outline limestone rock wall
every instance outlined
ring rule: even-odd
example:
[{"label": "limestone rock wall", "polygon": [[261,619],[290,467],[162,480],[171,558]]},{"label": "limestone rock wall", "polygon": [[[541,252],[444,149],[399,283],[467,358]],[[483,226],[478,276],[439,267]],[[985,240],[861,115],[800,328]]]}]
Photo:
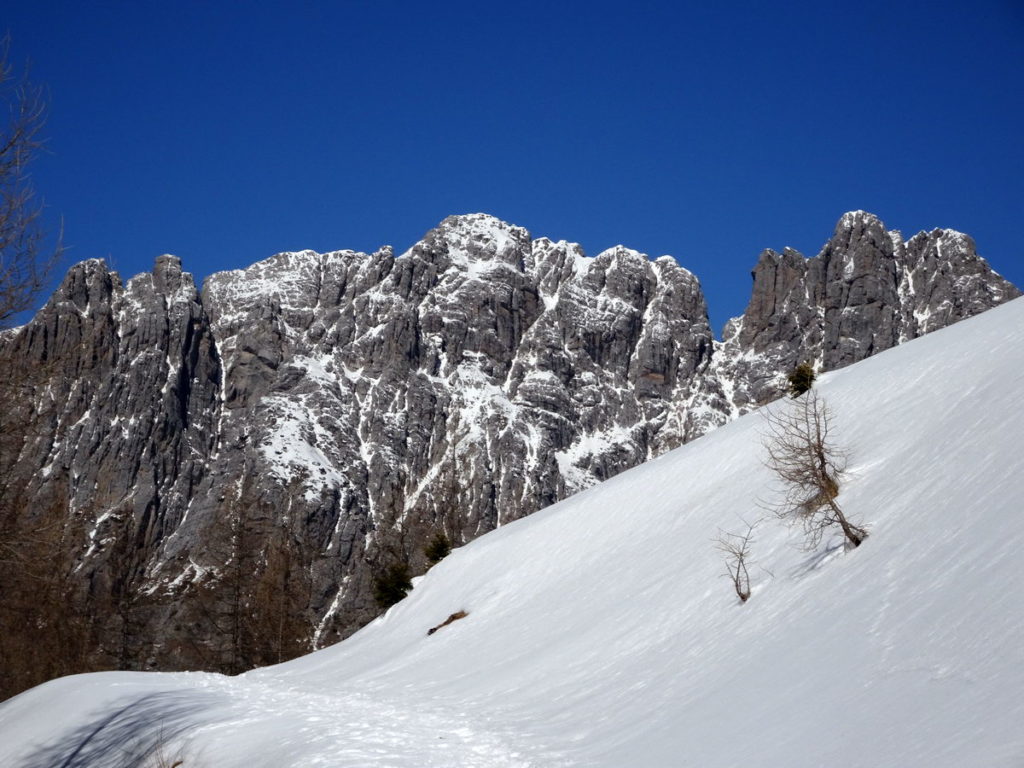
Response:
[{"label": "limestone rock wall", "polygon": [[[405,253],[283,253],[243,269],[211,276],[200,294],[175,257],[159,257],[153,271],[123,282],[99,260],[73,266],[61,287],[28,326],[0,335],[0,361],[8,405],[0,457],[5,521],[56,508],[76,523],[66,544],[81,580],[80,599],[101,607],[105,594],[134,588],[131,664],[164,667],[219,666],[224,655],[212,633],[238,602],[239,546],[250,549],[246,569],[269,573],[282,544],[304,587],[289,597],[316,647],[350,633],[375,615],[372,574],[389,563],[407,560],[415,571],[425,567],[423,544],[439,531],[460,544],[695,438],[780,393],[785,373],[804,358],[824,369],[839,368],[1020,295],[978,256],[970,237],[944,229],[904,239],[868,213],[844,214],[824,249],[811,260],[792,250],[762,252],[754,270],[750,305],[715,342],[698,279],[668,256],[656,260],[621,246],[587,258],[577,244],[532,238],[526,230],[481,214],[449,217]],[[96,642],[112,646],[129,621],[123,616]]]}]

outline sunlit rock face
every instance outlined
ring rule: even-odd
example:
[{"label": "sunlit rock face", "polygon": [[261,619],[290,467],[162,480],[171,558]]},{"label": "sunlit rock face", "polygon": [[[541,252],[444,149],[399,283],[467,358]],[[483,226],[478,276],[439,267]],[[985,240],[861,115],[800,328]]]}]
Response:
[{"label": "sunlit rock face", "polygon": [[899,231],[888,231],[876,216],[862,211],[847,213],[838,221],[833,235],[817,256],[808,260],[792,249],[763,251],[754,270],[752,298],[743,316],[728,322],[716,353],[715,370],[720,380],[732,386],[732,402],[740,413],[778,396],[784,390],[784,374],[806,359],[815,363],[819,370],[833,370],[978,313],[1020,295],[1018,289],[994,272],[976,252],[973,239],[961,233],[942,229],[919,233],[905,242]]},{"label": "sunlit rock face", "polygon": [[98,627],[95,658],[128,666],[223,667],[225,640],[217,633],[238,594],[226,588],[242,547],[251,577],[269,573],[283,550],[294,575],[280,578],[309,648],[349,634],[376,614],[372,575],[386,564],[408,560],[414,572],[425,568],[424,543],[440,531],[457,545],[695,438],[780,393],[786,372],[806,358],[824,369],[839,368],[1019,295],[976,254],[971,238],[945,229],[904,239],[868,213],[844,214],[820,255],[808,260],[793,250],[765,251],[756,264],[750,305],[715,342],[698,279],[669,256],[654,260],[620,245],[589,258],[577,244],[532,238],[526,230],[482,214],[449,217],[405,253],[287,252],[240,270],[210,276],[200,294],[175,257],[159,257],[155,269],[126,283],[97,260],[76,265],[44,309],[26,327],[0,335],[0,368],[24,373],[8,391],[10,428],[0,446],[5,521],[55,509],[74,522],[63,545],[74,566],[76,596]]},{"label": "sunlit rock face", "polygon": [[322,641],[348,631],[377,612],[369,591],[372,566],[399,555],[423,566],[422,544],[438,530],[458,544],[531,512],[701,434],[688,411],[698,374],[709,365],[713,340],[698,280],[669,257],[653,261],[622,246],[588,259],[576,244],[531,239],[527,231],[484,215],[449,217],[406,253],[284,253],[247,269],[211,276],[203,293],[225,374],[219,439],[223,449],[196,497],[191,514],[167,552],[169,563],[194,555],[207,527],[242,484],[258,488],[262,504],[305,519],[305,534],[320,554],[312,612]]}]

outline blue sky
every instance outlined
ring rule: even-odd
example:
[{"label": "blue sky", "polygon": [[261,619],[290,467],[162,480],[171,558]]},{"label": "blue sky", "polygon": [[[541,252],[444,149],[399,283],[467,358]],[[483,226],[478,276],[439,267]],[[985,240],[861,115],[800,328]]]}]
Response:
[{"label": "blue sky", "polygon": [[814,256],[844,210],[867,209],[906,234],[941,226],[967,231],[996,270],[1024,286],[1024,4],[1016,0],[933,2],[538,3],[263,2],[35,2],[4,9],[14,63],[30,59],[33,77],[50,90],[49,152],[35,163],[34,178],[51,223],[62,217],[69,261],[103,256],[126,276],[149,269],[158,253],[176,253],[196,276],[249,264],[281,250],[396,247],[401,252],[448,214],[483,211],[526,227],[533,235],[580,241],[591,256],[618,242],[657,256],[669,252],[702,280],[716,329],[747,305],[751,270],[762,248],[790,246]]}]

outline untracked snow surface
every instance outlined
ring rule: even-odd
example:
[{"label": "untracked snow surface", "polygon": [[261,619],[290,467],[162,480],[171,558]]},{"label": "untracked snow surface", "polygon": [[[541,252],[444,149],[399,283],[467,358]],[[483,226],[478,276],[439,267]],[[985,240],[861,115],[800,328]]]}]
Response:
[{"label": "untracked snow surface", "polygon": [[[1024,414],[1024,299],[1015,301],[822,378],[817,389],[836,414],[837,442],[851,453],[850,472],[838,499],[847,514],[871,530],[863,547],[845,553],[835,537],[813,552],[801,551],[799,532],[769,518],[755,532],[752,598],[739,605],[712,542],[720,529],[736,530],[760,516],[759,500],[771,499],[772,476],[761,464],[764,421],[756,412],[660,458],[458,549],[423,578],[408,598],[346,642],[292,662],[231,678],[208,674],[103,673],[66,678],[38,687],[0,706],[0,766],[130,766],[182,759],[182,768],[278,766],[611,766],[780,766],[962,767],[1024,765],[1024,565]],[[428,636],[426,631],[460,610],[469,614]]]}]

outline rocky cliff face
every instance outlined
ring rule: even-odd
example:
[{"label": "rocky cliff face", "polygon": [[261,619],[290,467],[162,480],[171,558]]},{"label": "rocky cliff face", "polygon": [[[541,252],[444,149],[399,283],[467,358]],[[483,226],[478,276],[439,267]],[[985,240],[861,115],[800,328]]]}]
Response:
[{"label": "rocky cliff face", "polygon": [[887,231],[881,221],[871,214],[859,211],[845,214],[838,222],[832,237],[817,256],[808,260],[792,249],[763,251],[754,270],[752,298],[743,316],[728,322],[716,355],[715,375],[729,386],[733,405],[741,413],[777,396],[784,390],[784,374],[804,359],[814,362],[819,370],[833,370],[978,313],[1021,294],[1017,289],[997,275],[976,252],[973,240],[962,233],[943,229],[919,233],[905,242],[898,231]]},{"label": "rocky cliff face", "polygon": [[[1019,295],[977,256],[970,237],[941,229],[904,240],[868,213],[845,214],[819,256],[808,260],[792,250],[763,252],[756,266],[750,306],[715,343],[698,280],[668,256],[655,260],[620,246],[588,259],[575,244],[531,238],[527,231],[485,215],[451,216],[406,253],[288,253],[208,279],[201,297],[174,257],[160,257],[153,272],[125,285],[98,260],[79,264],[31,324],[0,337],[0,367],[19,371],[0,451],[5,521],[30,519],[40,509],[56,509],[78,521],[61,545],[72,557],[77,599],[108,606],[118,596],[119,665],[237,667],[243,614],[254,616],[279,594],[277,656],[288,633],[302,636],[295,648],[323,645],[349,633],[374,615],[373,573],[398,561],[424,568],[423,542],[441,531],[457,545],[698,436],[779,392],[785,372],[805,357],[825,369],[841,367]],[[112,629],[93,640],[111,659]]]},{"label": "rocky cliff face", "polygon": [[202,568],[214,567],[196,547],[244,479],[267,509],[289,510],[306,520],[303,534],[318,550],[317,584],[347,586],[344,590],[317,588],[312,607],[318,640],[335,637],[375,614],[369,586],[373,568],[404,557],[423,567],[423,541],[439,530],[457,544],[534,511],[702,432],[686,408],[698,375],[709,364],[713,337],[697,279],[669,258],[654,261],[621,247],[589,260],[573,244],[531,240],[526,231],[485,216],[452,217],[397,259],[387,249],[371,255],[351,252],[282,254],[245,270],[212,276],[202,296],[224,368],[218,451],[207,480],[195,496],[190,515],[168,546],[166,562],[175,564],[187,553]]},{"label": "rocky cliff face", "polygon": [[[1,456],[5,492],[17,486],[22,502],[32,511],[60,503],[70,516],[86,515],[90,524],[84,545],[89,556],[103,545],[109,525],[130,520],[140,547],[154,548],[176,527],[208,468],[215,439],[220,366],[209,323],[190,275],[182,272],[178,258],[159,257],[152,274],[139,275],[126,285],[100,261],[86,261],[72,268],[56,293],[30,324],[5,338],[2,347],[6,400],[5,435],[21,439]],[[14,428],[18,423],[29,426],[20,432]],[[12,380],[21,386],[14,391],[9,387]]]}]

